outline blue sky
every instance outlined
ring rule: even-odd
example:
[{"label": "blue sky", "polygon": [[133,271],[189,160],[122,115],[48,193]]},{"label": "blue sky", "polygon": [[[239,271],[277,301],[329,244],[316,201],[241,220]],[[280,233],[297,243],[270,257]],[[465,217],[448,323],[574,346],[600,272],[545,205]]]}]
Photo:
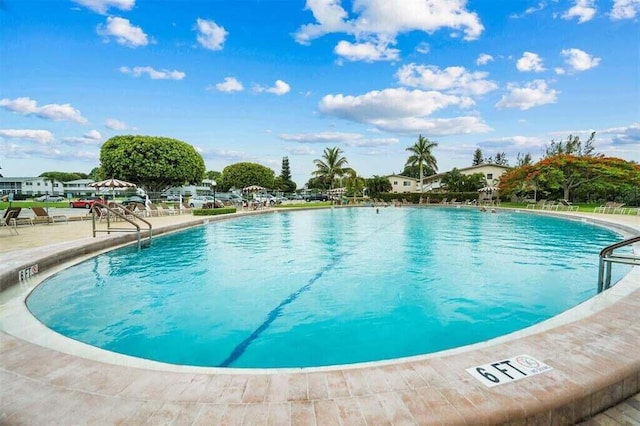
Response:
[{"label": "blue sky", "polygon": [[99,164],[100,144],[116,134],[139,134],[172,137],[193,145],[203,156],[207,170],[219,170],[240,160],[261,163],[280,173],[282,157],[288,156],[294,180],[300,188],[311,176],[314,161],[326,147],[340,146],[350,165],[363,177],[401,172],[408,156],[406,150],[420,134],[439,144],[434,151],[440,171],[470,166],[476,147],[487,157],[504,151],[513,166],[519,153],[530,153],[536,161],[549,141],[597,131],[596,150],[606,155],[640,162],[640,0],[546,0],[542,1],[444,0],[78,0],[0,0],[0,172],[5,176],[34,176],[49,170],[88,172]]}]

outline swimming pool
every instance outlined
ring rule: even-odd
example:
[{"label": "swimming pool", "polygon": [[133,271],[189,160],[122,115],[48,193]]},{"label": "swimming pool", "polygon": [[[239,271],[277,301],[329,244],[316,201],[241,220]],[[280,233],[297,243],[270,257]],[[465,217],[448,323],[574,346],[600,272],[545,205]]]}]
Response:
[{"label": "swimming pool", "polygon": [[35,316],[51,328],[70,337],[111,351],[176,364],[235,367],[296,367],[330,365],[395,358],[433,352],[485,340],[527,327],[561,312],[596,294],[597,254],[602,247],[621,238],[613,232],[586,223],[514,212],[481,213],[474,209],[406,208],[364,208],[278,213],[218,222],[154,240],[152,247],[141,252],[126,248],[103,254],[57,274],[36,288],[26,303]]}]

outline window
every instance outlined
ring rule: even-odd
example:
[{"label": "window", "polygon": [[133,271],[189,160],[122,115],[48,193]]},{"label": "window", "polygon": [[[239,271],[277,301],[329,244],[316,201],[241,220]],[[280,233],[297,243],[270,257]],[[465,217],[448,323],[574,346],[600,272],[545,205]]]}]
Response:
[{"label": "window", "polygon": [[395,186],[399,185],[398,184],[398,181],[394,181],[393,184]]},{"label": "window", "polygon": [[493,175],[492,173],[488,173],[486,178],[488,179],[486,180],[491,180],[493,179]]},{"label": "window", "polygon": [[409,181],[404,181],[403,184],[403,186],[408,187],[406,186],[411,186],[411,182]]}]

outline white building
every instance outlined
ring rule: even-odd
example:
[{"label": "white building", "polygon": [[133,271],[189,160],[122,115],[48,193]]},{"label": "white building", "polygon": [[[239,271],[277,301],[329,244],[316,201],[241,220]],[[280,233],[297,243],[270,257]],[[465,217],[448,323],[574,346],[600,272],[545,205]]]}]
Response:
[{"label": "white building", "polygon": [[[481,164],[481,165],[458,169],[459,172],[464,175],[469,175],[481,173],[485,176],[485,180],[486,186],[496,186],[501,176],[512,167],[493,164]],[[441,182],[446,173],[434,174],[423,179],[423,191],[437,190],[442,186]]]},{"label": "white building", "polygon": [[419,179],[409,177],[400,175],[389,175],[388,178],[392,186],[391,193],[411,193],[419,191]]}]

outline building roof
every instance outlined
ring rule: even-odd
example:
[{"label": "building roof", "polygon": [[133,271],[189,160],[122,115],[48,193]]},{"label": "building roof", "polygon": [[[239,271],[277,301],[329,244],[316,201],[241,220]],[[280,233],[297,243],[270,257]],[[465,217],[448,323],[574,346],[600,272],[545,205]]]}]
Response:
[{"label": "building roof", "polygon": [[[489,163],[484,163],[479,165],[462,168],[455,168],[461,172],[467,172],[488,167],[492,167],[504,169],[505,171],[510,169],[513,167],[500,165]],[[424,181],[437,179],[443,177],[447,173],[451,171],[436,174],[425,177]]]},{"label": "building roof", "polygon": [[388,175],[387,178],[390,178],[395,177],[410,180],[419,181],[419,179],[417,178],[410,177],[402,175],[394,174],[392,175]]}]

